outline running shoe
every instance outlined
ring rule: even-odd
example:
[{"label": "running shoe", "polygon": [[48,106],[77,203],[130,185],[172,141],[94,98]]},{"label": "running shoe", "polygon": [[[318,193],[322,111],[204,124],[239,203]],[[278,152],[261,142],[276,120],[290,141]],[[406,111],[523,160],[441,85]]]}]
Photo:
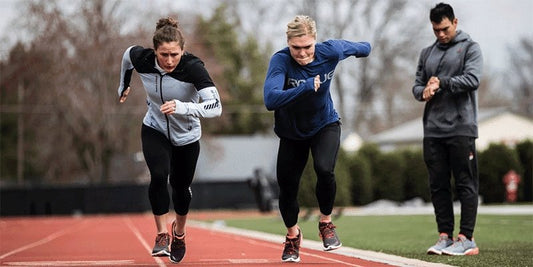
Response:
[{"label": "running shoe", "polygon": [[342,246],[342,244],[337,235],[335,230],[336,226],[334,226],[332,222],[319,222],[319,235],[323,242],[323,246],[325,251],[328,251],[336,249]]},{"label": "running shoe", "polygon": [[457,238],[453,243],[453,244],[449,246],[442,250],[442,254],[449,255],[457,256],[466,255],[475,255],[479,254],[479,249],[476,244],[473,238],[472,239],[472,240],[467,239],[464,235],[460,234],[459,234]]},{"label": "running shoe", "polygon": [[427,254],[434,255],[440,255],[442,254],[442,250],[453,244],[453,237],[451,240],[448,236],[448,234],[444,233],[440,233],[439,238],[435,245],[431,247],[427,250]]},{"label": "running shoe", "polygon": [[285,262],[298,262],[300,261],[299,252],[300,245],[302,238],[303,235],[300,229],[298,229],[299,233],[297,237],[291,239],[287,235],[284,244],[284,248],[282,256],[282,261]]},{"label": "running shoe", "polygon": [[184,257],[186,251],[185,240],[185,236],[181,237],[183,238],[178,238],[178,236],[175,232],[175,228],[176,222],[174,221],[172,225],[172,240],[170,253],[169,260],[174,263],[179,263]]},{"label": "running shoe", "polygon": [[170,235],[167,233],[161,233],[157,235],[155,240],[155,244],[152,251],[152,256],[166,256],[170,255],[169,247],[170,241]]}]

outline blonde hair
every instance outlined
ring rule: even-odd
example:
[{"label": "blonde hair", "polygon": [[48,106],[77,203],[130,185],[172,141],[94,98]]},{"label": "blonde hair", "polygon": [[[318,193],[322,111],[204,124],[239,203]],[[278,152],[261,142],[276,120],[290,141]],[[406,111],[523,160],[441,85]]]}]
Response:
[{"label": "blonde hair", "polygon": [[286,29],[287,40],[288,40],[294,37],[298,37],[306,35],[312,35],[316,39],[317,36],[316,25],[315,21],[311,17],[304,15],[297,15],[294,19],[287,24],[287,31]]},{"label": "blonde hair", "polygon": [[161,43],[168,42],[178,42],[179,46],[183,49],[185,42],[184,38],[180,29],[179,30],[179,25],[178,21],[170,17],[166,17],[168,18],[163,18],[159,19],[156,25],[156,29],[154,33],[153,40],[154,49],[157,49]]}]

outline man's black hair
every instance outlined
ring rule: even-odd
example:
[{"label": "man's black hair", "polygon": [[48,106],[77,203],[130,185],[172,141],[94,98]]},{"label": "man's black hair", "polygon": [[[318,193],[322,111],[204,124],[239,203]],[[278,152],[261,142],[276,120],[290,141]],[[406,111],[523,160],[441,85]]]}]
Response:
[{"label": "man's black hair", "polygon": [[440,23],[444,18],[448,18],[452,23],[455,18],[454,12],[452,7],[448,4],[444,3],[440,3],[430,10],[430,21],[437,23]]}]

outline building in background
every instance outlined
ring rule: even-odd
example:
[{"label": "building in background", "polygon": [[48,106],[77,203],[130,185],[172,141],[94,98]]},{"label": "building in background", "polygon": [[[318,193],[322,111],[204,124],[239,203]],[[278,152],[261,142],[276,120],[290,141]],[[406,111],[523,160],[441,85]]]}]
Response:
[{"label": "building in background", "polygon": [[[533,120],[504,109],[489,109],[478,112],[478,133],[479,137],[476,141],[476,146],[478,150],[483,151],[492,143],[502,143],[511,146],[528,139],[533,140]],[[421,148],[423,139],[423,132],[422,117],[415,119],[379,133],[372,136],[366,141],[375,143],[384,151],[389,151],[400,148]]]}]

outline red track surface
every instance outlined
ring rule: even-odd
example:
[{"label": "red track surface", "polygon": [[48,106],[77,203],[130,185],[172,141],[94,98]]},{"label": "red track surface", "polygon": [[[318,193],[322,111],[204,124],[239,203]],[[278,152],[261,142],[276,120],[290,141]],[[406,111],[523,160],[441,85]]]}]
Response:
[{"label": "red track surface", "polygon": [[[0,218],[0,266],[174,266],[166,257],[151,257],[150,252],[155,238],[153,217],[149,214],[123,214],[115,215],[72,217],[14,217]],[[183,261],[175,266],[292,266],[384,266],[388,265],[333,253],[302,248],[300,252],[301,262],[297,264],[291,263],[282,263],[280,260],[283,238],[278,244],[210,229],[199,228],[189,225],[187,229],[187,252]]]}]

